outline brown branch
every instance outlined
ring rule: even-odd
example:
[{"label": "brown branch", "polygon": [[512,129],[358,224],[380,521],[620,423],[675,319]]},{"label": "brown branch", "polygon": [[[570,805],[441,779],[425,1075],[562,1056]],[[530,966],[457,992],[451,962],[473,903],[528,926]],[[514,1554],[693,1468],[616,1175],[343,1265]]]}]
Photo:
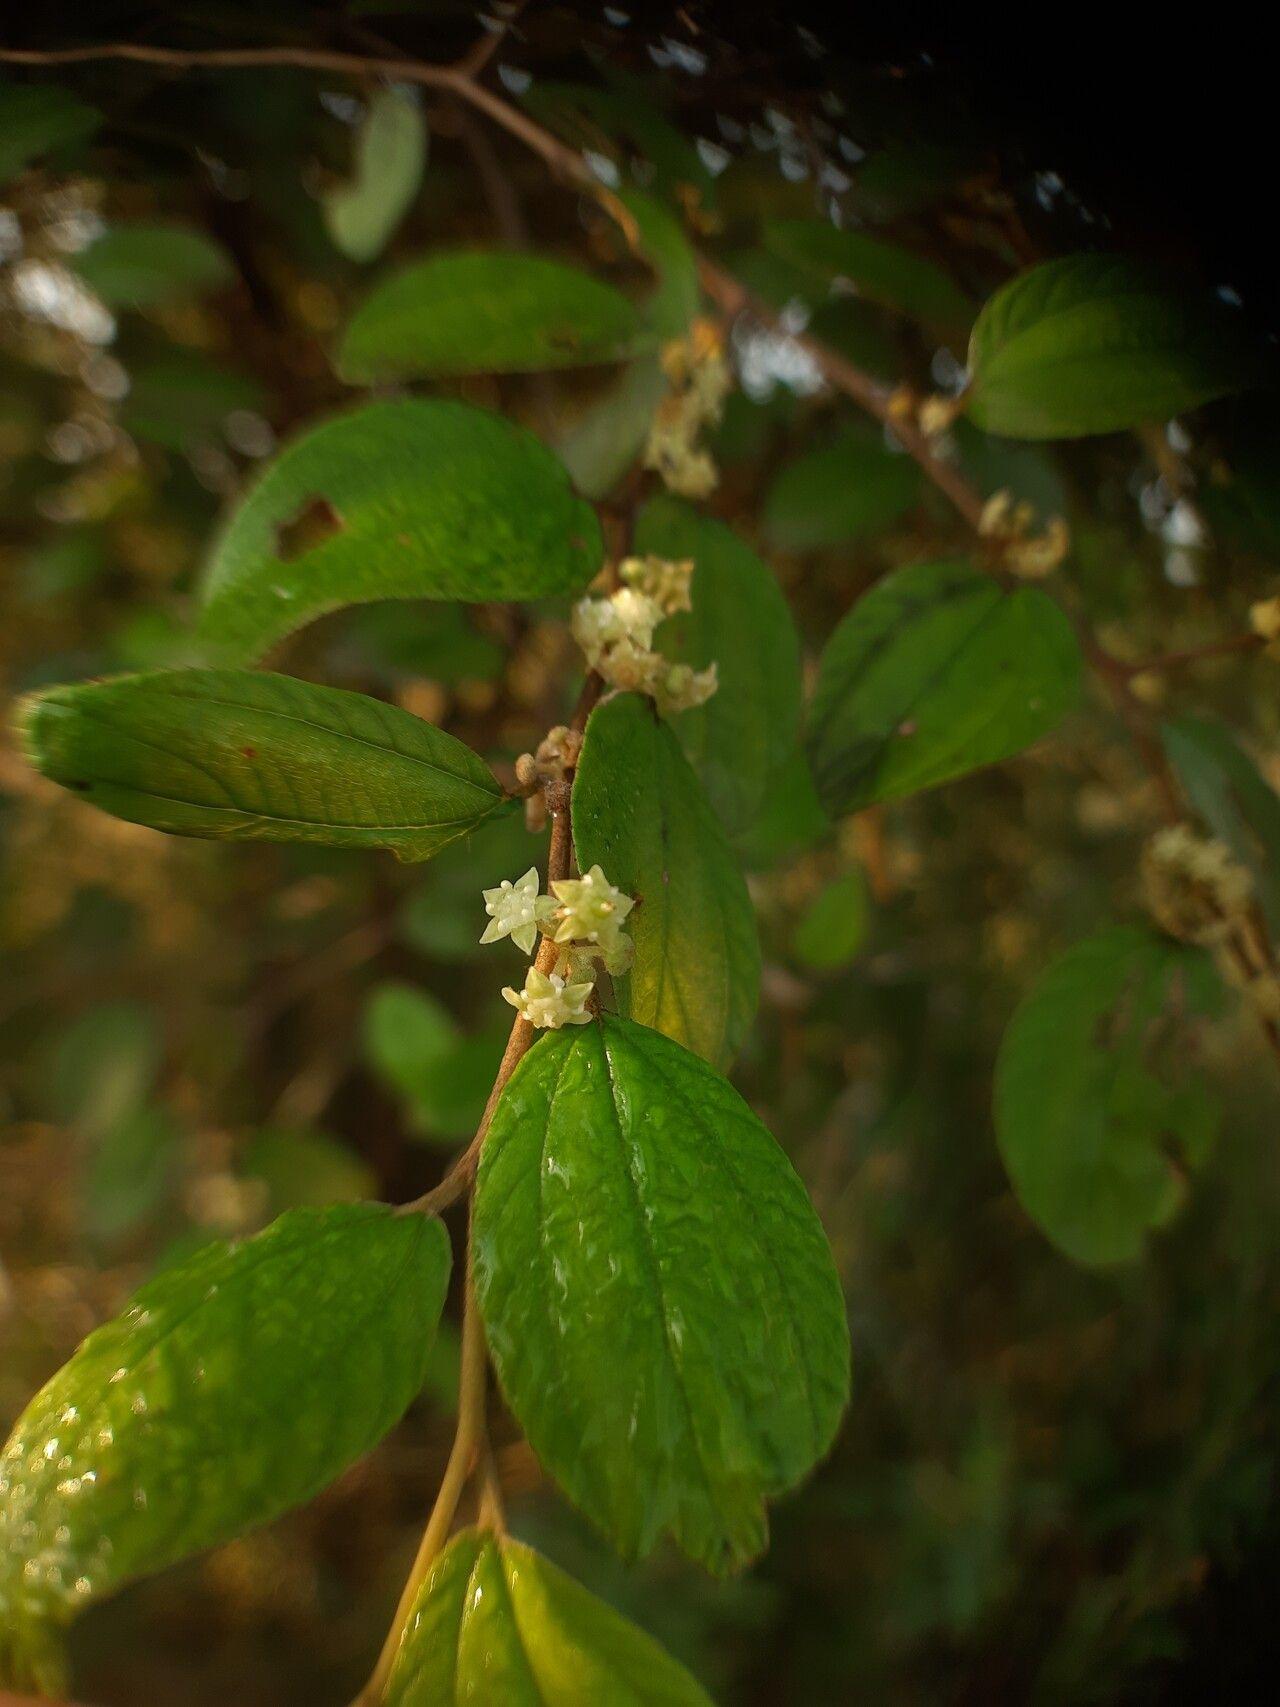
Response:
[{"label": "brown branch", "polygon": [[1124,660],[1112,657],[1111,663],[1115,670],[1129,677],[1150,673],[1166,673],[1219,657],[1250,655],[1262,649],[1267,643],[1264,637],[1251,631],[1209,642],[1197,647],[1137,660]]}]

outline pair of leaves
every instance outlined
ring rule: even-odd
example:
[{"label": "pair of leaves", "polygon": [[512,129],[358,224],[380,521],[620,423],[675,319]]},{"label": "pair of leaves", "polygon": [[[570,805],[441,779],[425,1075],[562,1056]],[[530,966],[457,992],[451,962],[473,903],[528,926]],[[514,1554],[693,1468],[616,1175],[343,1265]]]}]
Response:
[{"label": "pair of leaves", "polygon": [[405,89],[387,88],[374,93],[358,134],[351,180],[329,190],[322,202],[326,225],[337,248],[355,262],[370,261],[381,252],[412,204],[421,183],[427,157],[428,139],[426,122],[419,104]]},{"label": "pair of leaves", "polygon": [[751,1022],[759,996],[760,958],[753,908],[734,853],[670,727],[656,716],[651,701],[626,693],[598,706],[588,722],[572,794],[573,835],[580,869],[599,863],[613,883],[638,900],[626,923],[636,946],[631,973],[615,982],[621,1011],[673,1038],[719,1067],[727,1065]]},{"label": "pair of leaves", "polygon": [[826,1451],[847,1398],[849,1349],[842,1294],[825,1236],[802,1185],[779,1147],[726,1080],[679,1045],[632,1021],[606,1016],[586,1026],[544,1035],[520,1064],[500,1098],[482,1155],[474,1207],[474,1273],[492,1354],[507,1398],[534,1448],[561,1485],[627,1558],[645,1553],[668,1531],[691,1557],[716,1571],[738,1566],[760,1551],[766,1540],[765,1500],[795,1484]]},{"label": "pair of leaves", "polygon": [[864,232],[842,229],[822,220],[772,220],[765,223],[762,235],[766,248],[783,260],[824,281],[849,279],[863,296],[891,308],[945,335],[963,338],[969,333],[974,313],[973,304],[945,272],[933,262]]},{"label": "pair of leaves", "polygon": [[303,624],[342,606],[392,597],[474,601],[524,599],[577,589],[598,570],[603,550],[596,513],[572,493],[560,463],[531,434],[486,411],[446,400],[378,402],[325,422],[288,446],[241,503],[214,549],[206,582],[200,636],[219,662],[248,663]]},{"label": "pair of leaves", "polygon": [[508,806],[497,779],[467,746],[403,710],[355,693],[310,684],[272,673],[190,670],[158,672],[48,690],[25,701],[20,725],[29,761],[43,774],[118,817],[173,833],[213,839],[282,841],[390,849],[404,860],[423,860]]},{"label": "pair of leaves", "polygon": [[514,1707],[710,1707],[709,1699],[692,1677],[645,1634],[540,1555],[508,1537],[471,1529],[457,1535],[432,1567],[413,1606],[384,1696],[386,1707],[452,1707],[463,1700],[488,1701]]},{"label": "pair of leaves", "polygon": [[987,302],[974,325],[969,347],[970,417],[983,430],[1020,439],[1066,438],[1111,432],[1166,419],[1258,381],[1260,357],[1249,345],[1239,316],[1220,303],[1177,288],[1148,268],[1117,257],[1079,254],[1045,263],[1013,279]]},{"label": "pair of leaves", "polygon": [[0,1621],[39,1626],[62,1621],[91,1599],[244,1531],[311,1497],[380,1439],[419,1391],[450,1274],[449,1242],[440,1222],[364,1204],[288,1212],[262,1234],[240,1245],[212,1244],[144,1286],[121,1316],[94,1332],[30,1402],[0,1457]]},{"label": "pair of leaves", "polygon": [[691,611],[678,613],[659,627],[655,642],[667,658],[699,669],[717,663],[718,690],[701,706],[679,713],[672,722],[679,741],[725,827],[735,836],[749,828],[793,752],[798,734],[801,700],[800,649],[790,609],[769,567],[730,529],[679,500],[665,496],[648,503],[637,518],[634,549],[673,560],[692,559]]},{"label": "pair of leaves", "polygon": [[1212,1096],[1198,1079],[1175,1086],[1152,1069],[1162,1016],[1173,1006],[1194,1011],[1211,1005],[1215,990],[1208,957],[1136,928],[1115,927],[1077,945],[1048,969],[1013,1016],[1002,1040],[995,1077],[995,1119],[999,1145],[1016,1194],[1029,1215],[1064,1253],[1083,1265],[1109,1265],[1140,1256],[1147,1233],[1168,1223],[1186,1196],[1186,1173],[1205,1161],[1218,1120]]},{"label": "pair of leaves", "polygon": [[1005,593],[994,580],[957,561],[914,565],[888,575],[860,599],[836,629],[823,654],[808,724],[807,747],[819,794],[826,809],[836,815],[924,789],[1019,752],[1053,728],[1075,701],[1082,666],[1069,620],[1045,593],[1032,587]]}]

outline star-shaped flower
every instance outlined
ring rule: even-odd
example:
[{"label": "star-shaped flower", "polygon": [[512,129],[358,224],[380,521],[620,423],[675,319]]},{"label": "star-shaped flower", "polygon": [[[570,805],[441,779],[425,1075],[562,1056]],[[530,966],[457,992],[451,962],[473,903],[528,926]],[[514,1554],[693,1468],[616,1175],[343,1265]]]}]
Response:
[{"label": "star-shaped flower", "polygon": [[526,954],[531,953],[541,924],[548,922],[556,909],[554,901],[549,897],[538,895],[539,881],[536,867],[532,867],[514,883],[504,879],[500,885],[483,891],[486,912],[491,918],[480,939],[481,944],[487,944],[508,936]]},{"label": "star-shaped flower", "polygon": [[558,924],[553,939],[558,943],[576,942],[597,945],[610,951],[618,946],[620,926],[634,906],[634,900],[608,881],[598,863],[581,878],[556,880],[550,887],[559,904],[555,917]]},{"label": "star-shaped flower", "polygon": [[503,988],[502,995],[533,1027],[540,1029],[558,1029],[567,1024],[577,1025],[588,1023],[591,1017],[584,1006],[594,986],[590,980],[571,983],[556,973],[546,974],[534,966],[528,970],[524,987],[520,992],[510,987]]}]

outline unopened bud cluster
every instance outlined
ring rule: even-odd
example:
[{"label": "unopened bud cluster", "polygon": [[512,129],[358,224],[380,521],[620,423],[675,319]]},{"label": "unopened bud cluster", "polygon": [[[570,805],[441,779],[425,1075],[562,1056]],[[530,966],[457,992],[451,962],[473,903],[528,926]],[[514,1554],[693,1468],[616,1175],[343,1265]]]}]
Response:
[{"label": "unopened bud cluster", "polygon": [[1026,501],[1015,502],[1010,490],[1002,489],[986,501],[978,525],[979,534],[999,545],[1001,562],[1014,574],[1027,579],[1039,579],[1049,574],[1065,560],[1070,548],[1070,534],[1065,518],[1052,517],[1039,532],[1033,531],[1036,518],[1034,507]]},{"label": "unopened bud cluster", "polygon": [[652,647],[654,629],[662,620],[678,611],[691,609],[690,588],[693,561],[672,561],[650,556],[627,558],[618,567],[623,586],[607,597],[581,599],[572,612],[572,632],[591,666],[614,688],[651,695],[664,715],[685,710],[707,701],[719,685],[715,662],[698,672],[686,664],[672,663]]},{"label": "unopened bud cluster", "polygon": [[686,337],[667,344],[662,351],[662,365],[671,388],[655,413],[643,459],[645,467],[658,471],[669,491],[698,500],[710,496],[719,478],[713,458],[700,442],[704,429],[719,422],[732,382],[720,332],[711,320],[694,321]]},{"label": "unopened bud cluster", "polygon": [[552,941],[559,951],[551,972],[530,966],[522,989],[504,988],[501,994],[534,1027],[556,1029],[568,1024],[583,1024],[591,1017],[586,1004],[594,987],[597,961],[613,974],[622,975],[630,969],[635,944],[622,927],[635,901],[610,883],[597,863],[582,877],[552,881],[549,895],[540,894],[537,869],[533,867],[515,882],[508,880],[482,892],[490,921],[479,940],[486,944],[508,936],[528,955],[540,934]]}]

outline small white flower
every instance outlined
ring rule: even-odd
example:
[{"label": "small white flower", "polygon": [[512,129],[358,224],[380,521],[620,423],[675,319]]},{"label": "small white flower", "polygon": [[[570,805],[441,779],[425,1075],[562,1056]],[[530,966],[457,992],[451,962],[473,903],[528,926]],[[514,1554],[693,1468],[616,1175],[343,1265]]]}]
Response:
[{"label": "small white flower", "polygon": [[611,950],[617,947],[621,925],[634,906],[634,900],[608,881],[597,863],[581,878],[554,881],[551,888],[559,904],[556,914],[557,928],[553,939],[558,943],[574,942],[599,946],[604,950]]},{"label": "small white flower", "polygon": [[504,879],[499,886],[483,891],[486,912],[491,918],[479,941],[486,945],[507,936],[526,954],[531,953],[541,924],[548,921],[555,910],[555,903],[548,897],[538,895],[539,881],[536,867],[532,867],[514,883]]},{"label": "small white flower", "polygon": [[558,1029],[567,1024],[586,1024],[592,1016],[586,1011],[585,1004],[593,988],[591,980],[570,983],[556,973],[545,974],[535,966],[528,970],[524,987],[520,992],[510,987],[503,988],[502,995],[533,1027],[540,1029]]}]

